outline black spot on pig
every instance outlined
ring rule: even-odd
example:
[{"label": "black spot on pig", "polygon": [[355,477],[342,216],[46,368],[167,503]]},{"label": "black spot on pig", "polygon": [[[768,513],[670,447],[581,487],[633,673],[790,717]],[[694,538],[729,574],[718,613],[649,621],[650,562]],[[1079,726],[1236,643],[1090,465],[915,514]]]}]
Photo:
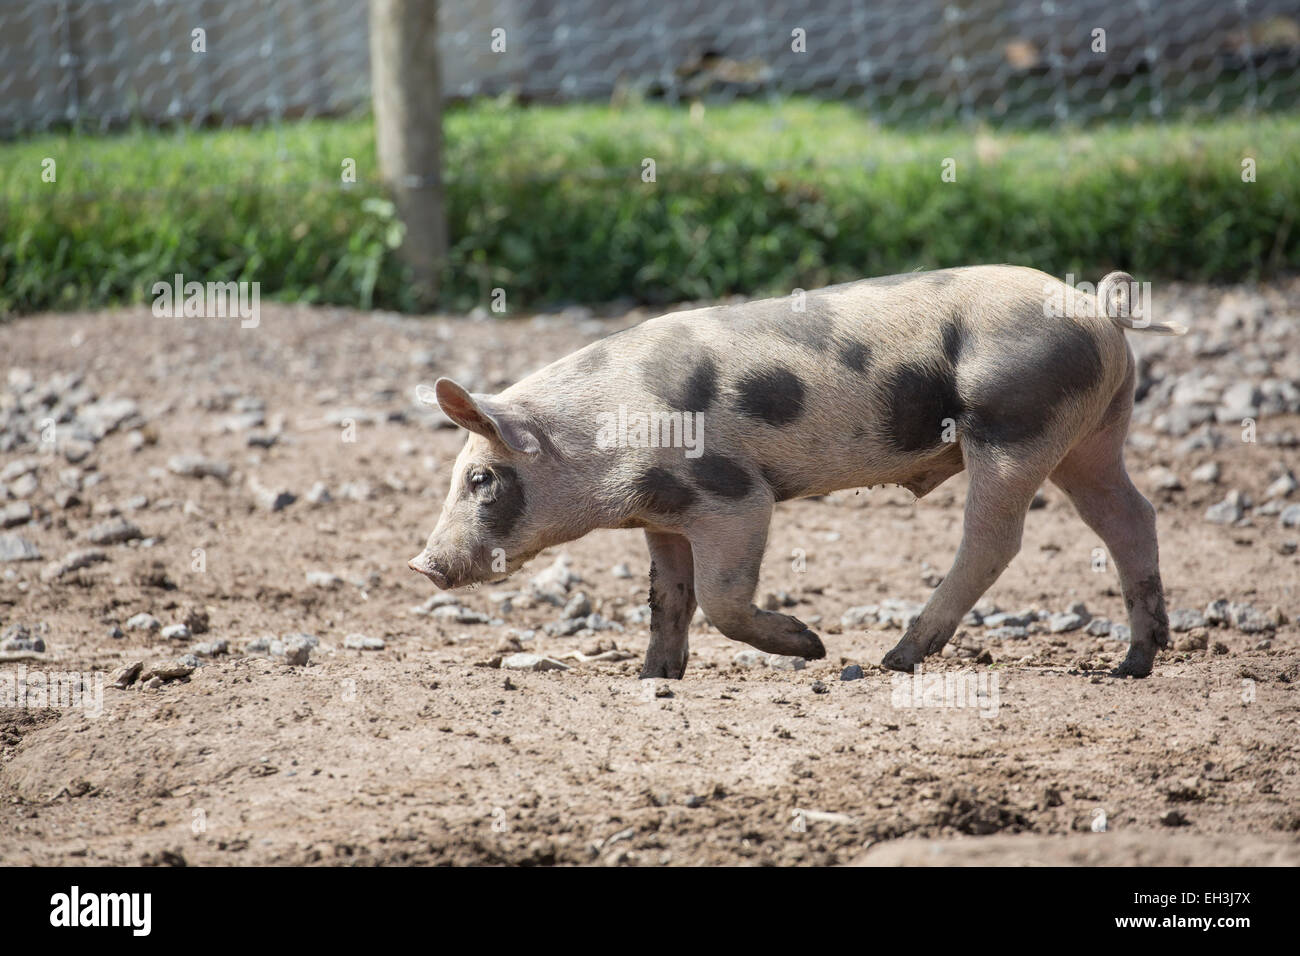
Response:
[{"label": "black spot on pig", "polygon": [[964,337],[960,316],[952,316],[944,325],[942,335],[944,356],[952,366],[956,366],[960,358],[963,345]]},{"label": "black spot on pig", "polygon": [[775,501],[785,501],[798,497],[801,488],[793,482],[783,477],[774,469],[769,466],[763,466],[760,470],[764,480],[771,488]]},{"label": "black spot on pig", "polygon": [[793,422],[803,413],[805,389],[803,383],[794,372],[781,365],[749,372],[739,380],[736,386],[737,393],[737,406],[743,414],[779,427]]},{"label": "black spot on pig", "polygon": [[494,477],[492,496],[478,506],[485,526],[495,538],[507,538],[526,509],[526,496],[522,482],[514,468],[509,466],[497,466],[492,469]]},{"label": "black spot on pig", "polygon": [[852,342],[842,346],[839,353],[839,358],[842,364],[855,372],[864,372],[871,358],[871,350],[869,346],[860,342]]},{"label": "black spot on pig", "polygon": [[717,367],[712,358],[705,357],[695,367],[687,378],[683,386],[679,402],[673,406],[683,411],[700,412],[707,410],[713,403],[717,396]]},{"label": "black spot on pig", "polygon": [[718,391],[718,372],[716,362],[706,354],[690,367],[682,346],[664,344],[647,366],[645,372],[645,381],[648,389],[672,409],[689,412],[701,412],[707,410],[716,399]]},{"label": "black spot on pig", "polygon": [[632,493],[639,500],[646,511],[661,515],[672,515],[679,514],[689,508],[697,499],[695,492],[666,469],[653,467],[643,473],[633,482]]},{"label": "black spot on pig", "polygon": [[957,422],[965,410],[956,389],[954,368],[936,357],[934,363],[910,362],[891,368],[884,376],[878,387],[879,398],[887,412],[883,427],[886,439],[900,451],[916,451],[937,446],[942,440],[947,418]]},{"label": "black spot on pig", "polygon": [[691,461],[690,471],[697,484],[705,490],[717,496],[728,498],[740,498],[748,494],[752,486],[752,480],[750,474],[734,460],[716,453],[709,453]]},{"label": "black spot on pig", "polygon": [[968,417],[964,430],[975,440],[993,444],[1012,444],[1031,440],[1043,432],[1059,405],[1096,389],[1103,378],[1102,360],[1094,339],[1086,329],[1068,320],[1059,320],[1013,337],[1005,332],[979,344],[981,350],[980,373],[967,395]]}]

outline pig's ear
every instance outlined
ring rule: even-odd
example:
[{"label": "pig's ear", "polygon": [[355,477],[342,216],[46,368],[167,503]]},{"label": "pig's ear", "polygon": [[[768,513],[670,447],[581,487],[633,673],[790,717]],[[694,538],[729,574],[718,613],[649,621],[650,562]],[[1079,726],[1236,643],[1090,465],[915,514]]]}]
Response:
[{"label": "pig's ear", "polygon": [[449,378],[439,378],[435,384],[435,393],[440,409],[457,425],[503,445],[516,452],[532,454],[540,450],[539,442],[518,410],[487,395],[473,395]]}]

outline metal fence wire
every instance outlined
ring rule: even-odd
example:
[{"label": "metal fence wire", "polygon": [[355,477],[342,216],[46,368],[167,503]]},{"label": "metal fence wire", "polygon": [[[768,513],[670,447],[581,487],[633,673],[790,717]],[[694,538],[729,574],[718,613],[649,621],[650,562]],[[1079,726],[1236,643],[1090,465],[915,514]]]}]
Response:
[{"label": "metal fence wire", "polygon": [[[598,101],[632,96],[674,103],[815,96],[852,102],[878,123],[922,127],[967,123],[999,128],[1249,113],[1292,108],[1300,101],[1300,0],[828,0],[806,5],[787,0],[663,0],[651,5],[603,0],[442,0],[439,22],[445,97],[453,101],[511,93],[524,102]],[[360,114],[369,108],[367,4],[358,0],[0,0],[0,134],[11,137],[54,128],[109,129],[127,124],[225,126]]]}]

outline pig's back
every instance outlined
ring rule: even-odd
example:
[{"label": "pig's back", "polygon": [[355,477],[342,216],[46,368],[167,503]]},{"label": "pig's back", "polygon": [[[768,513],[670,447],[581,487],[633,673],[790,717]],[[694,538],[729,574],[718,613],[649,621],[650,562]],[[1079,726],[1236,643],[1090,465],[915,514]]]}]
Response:
[{"label": "pig's back", "polygon": [[[1018,267],[986,266],[869,279],[808,292],[802,302],[790,296],[665,315],[600,341],[538,374],[553,379],[549,386],[588,406],[701,413],[704,421],[704,454],[762,476],[780,499],[885,482],[904,483],[958,453],[954,439],[1007,445],[1061,438],[1051,426],[1071,411],[1077,419],[1099,416],[1124,377],[1130,357],[1121,332],[1107,320],[1046,316],[1049,291],[1063,285],[1044,273]],[[645,456],[670,465],[681,449],[645,449]]]}]

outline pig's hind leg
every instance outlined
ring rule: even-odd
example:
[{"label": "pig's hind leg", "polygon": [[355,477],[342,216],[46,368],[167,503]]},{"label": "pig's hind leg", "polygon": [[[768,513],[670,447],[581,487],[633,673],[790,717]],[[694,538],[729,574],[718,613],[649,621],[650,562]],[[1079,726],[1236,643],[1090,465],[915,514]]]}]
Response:
[{"label": "pig's hind leg", "polygon": [[793,616],[761,610],[753,604],[771,513],[771,504],[769,500],[745,509],[696,519],[689,533],[695,560],[696,595],[709,622],[726,636],[772,654],[817,659],[825,657],[825,649],[818,635]]},{"label": "pig's hind leg", "polygon": [[683,535],[646,531],[646,539],[651,558],[650,584],[651,634],[641,678],[663,678],[680,679],[684,674],[688,657],[688,629],[696,607],[693,557],[689,541]]},{"label": "pig's hind leg", "polygon": [[1020,549],[1025,516],[1034,494],[1056,462],[1051,453],[984,445],[964,440],[962,448],[970,478],[961,543],[952,567],[900,641],[882,660],[883,667],[908,672],[925,657],[940,652],[954,633],[960,621],[998,577]]},{"label": "pig's hind leg", "polygon": [[1169,646],[1169,629],[1159,568],[1154,508],[1132,483],[1123,464],[1122,449],[1127,430],[1131,385],[1115,400],[1122,405],[1109,424],[1074,447],[1052,474],[1052,481],[1065,491],[1081,518],[1102,539],[1116,565],[1130,621],[1131,639],[1129,651],[1113,675],[1143,677],[1150,675],[1158,649]]}]

